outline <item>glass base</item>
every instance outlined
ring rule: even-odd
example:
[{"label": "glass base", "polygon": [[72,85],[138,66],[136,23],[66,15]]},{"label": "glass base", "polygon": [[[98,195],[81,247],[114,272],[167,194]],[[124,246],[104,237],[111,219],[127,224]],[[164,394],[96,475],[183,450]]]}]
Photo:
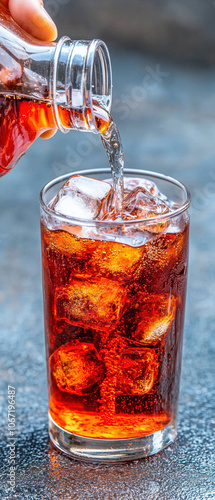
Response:
[{"label": "glass base", "polygon": [[100,439],[88,438],[72,434],[64,430],[55,423],[49,414],[49,432],[52,443],[61,451],[73,458],[80,459],[86,461],[105,463],[125,461],[146,457],[154,454],[160,451],[173,442],[176,436],[176,423],[173,421],[161,430],[144,437],[128,439]]}]

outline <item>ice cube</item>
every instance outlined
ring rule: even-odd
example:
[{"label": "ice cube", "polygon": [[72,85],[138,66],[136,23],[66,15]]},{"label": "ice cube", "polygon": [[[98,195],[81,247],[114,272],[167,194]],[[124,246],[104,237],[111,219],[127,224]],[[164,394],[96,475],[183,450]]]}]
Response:
[{"label": "ice cube", "polygon": [[[43,234],[42,243],[43,241],[43,252],[44,264],[46,271],[49,275],[49,279],[54,287],[57,286],[69,284],[71,274],[77,277],[90,278],[90,276],[94,271],[91,267],[90,262],[91,256],[96,247],[95,240],[80,238],[73,235],[64,230],[59,230],[51,231],[45,228],[42,228]],[[71,230],[76,227],[75,226],[71,226]]]},{"label": "ice cube", "polygon": [[[65,231],[63,226],[60,230],[51,231],[48,229],[44,229],[44,239],[48,251],[54,251],[67,256],[74,256],[75,253],[82,259],[83,254],[86,250],[85,246],[86,244],[85,240],[77,237],[67,232],[67,226]],[[72,226],[71,230],[76,226]]]},{"label": "ice cube", "polygon": [[136,395],[141,396],[150,392],[152,389],[157,377],[158,371],[158,366],[157,357],[155,351],[151,349],[145,349],[131,348],[123,351],[119,362],[117,376],[116,395]]},{"label": "ice cube", "polygon": [[[114,207],[107,212],[103,214],[103,220],[115,221],[119,222],[126,221],[137,221],[137,222],[139,229],[146,230],[151,232],[155,232],[160,231],[163,227],[167,227],[169,221],[166,219],[158,224],[150,223],[150,218],[158,217],[162,215],[168,214],[170,210],[167,204],[162,200],[158,197],[151,194],[148,190],[143,187],[138,186],[134,189],[124,196],[124,199],[122,205],[122,210],[120,214],[116,214]],[[149,219],[149,223],[147,222],[143,224],[138,223],[139,219]]]},{"label": "ice cube", "polygon": [[145,258],[143,262],[143,271],[144,275],[149,281],[154,280],[154,282],[152,281],[152,290],[158,290],[165,286],[163,278],[164,275],[169,276],[179,264],[187,261],[188,243],[188,227],[185,231],[176,233],[169,232],[169,226],[166,233],[164,233],[157,238],[152,239],[146,244],[145,253]]},{"label": "ice cube", "polygon": [[58,348],[51,356],[49,361],[52,374],[58,387],[62,391],[67,392],[71,394],[84,395],[95,392],[98,388],[98,384],[102,382],[105,376],[105,366],[93,344],[89,343],[82,343],[78,341],[65,344]]},{"label": "ice cube", "polygon": [[51,205],[51,208],[56,212],[68,216],[83,219],[90,219],[88,220],[96,219],[100,213],[100,217],[103,211],[106,212],[111,204],[113,196],[113,188],[106,182],[91,178],[78,175],[74,175],[67,180],[58,193]]},{"label": "ice cube", "polygon": [[176,299],[173,295],[169,294],[163,294],[159,295],[151,294],[143,294],[139,299],[140,304],[139,313],[138,312],[139,319],[137,328],[132,337],[137,341],[143,344],[149,344],[160,341],[164,338],[171,327],[173,321],[175,317],[176,307]]},{"label": "ice cube", "polygon": [[125,198],[123,204],[123,218],[127,220],[137,219],[141,219],[154,217],[165,214],[169,212],[169,207],[161,200],[155,196],[151,195],[145,188],[141,187],[137,187],[128,194]]},{"label": "ice cube", "polygon": [[147,179],[141,178],[124,177],[124,191],[126,194],[129,193],[135,189],[135,188],[140,187],[144,188],[144,190],[146,190],[151,194],[154,196],[157,196],[158,194],[158,189],[156,185],[151,181]]},{"label": "ice cube", "polygon": [[[155,196],[157,196],[159,191],[155,183],[154,183],[148,179],[141,178],[125,177],[124,175],[124,194],[125,196],[137,187],[142,187],[148,191],[150,193]],[[107,179],[105,179],[105,181],[112,185],[114,181],[110,178]]]},{"label": "ice cube", "polygon": [[126,279],[141,263],[143,259],[144,251],[144,246],[136,247],[132,247],[128,245],[112,242],[106,241],[102,242],[98,242],[97,248],[95,252],[93,252],[92,257],[91,263],[93,267],[101,272],[107,276],[110,275],[122,276]]},{"label": "ice cube", "polygon": [[74,278],[69,286],[56,288],[55,297],[55,309],[56,319],[64,319],[73,324],[86,327],[109,331],[115,328],[122,314],[126,298],[126,291],[115,281],[105,278],[95,279],[82,281]]},{"label": "ice cube", "polygon": [[160,232],[168,227],[169,223],[168,219],[165,219],[156,223],[150,222],[151,217],[158,217],[169,213],[169,208],[165,202],[156,196],[154,196],[148,192],[145,188],[141,187],[137,187],[126,196],[123,203],[123,211],[122,216],[124,220],[136,220],[145,219],[149,219],[149,221],[143,224],[139,224],[139,229],[144,231],[148,231],[154,233]]}]

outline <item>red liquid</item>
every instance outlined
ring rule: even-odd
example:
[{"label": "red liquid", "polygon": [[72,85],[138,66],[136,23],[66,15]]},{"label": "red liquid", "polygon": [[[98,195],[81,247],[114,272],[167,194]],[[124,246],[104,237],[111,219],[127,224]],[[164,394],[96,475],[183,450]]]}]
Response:
[{"label": "red liquid", "polygon": [[[132,438],[146,435],[164,428],[174,417],[178,398],[187,268],[188,238],[188,222],[181,217],[178,233],[159,233],[144,245],[136,248],[118,243],[77,238],[63,230],[49,230],[42,224],[42,246],[44,277],[45,321],[47,344],[50,413],[54,421],[61,427],[74,434],[95,438]],[[77,234],[80,228],[76,227],[73,232]]]},{"label": "red liquid", "polygon": [[[0,95],[0,176],[4,175],[13,168],[20,158],[27,150],[34,141],[44,132],[50,129],[56,129],[57,127],[53,111],[53,106],[49,102],[41,101],[32,101],[27,99],[4,95]],[[90,109],[86,109],[86,116],[78,110],[70,110],[64,107],[58,107],[59,114],[62,125],[67,128],[74,129],[74,121],[78,115],[79,121],[84,121],[87,125],[87,119],[91,113]],[[108,128],[109,122],[108,114],[102,109],[95,105],[94,110],[96,123],[98,130],[102,133]]]}]

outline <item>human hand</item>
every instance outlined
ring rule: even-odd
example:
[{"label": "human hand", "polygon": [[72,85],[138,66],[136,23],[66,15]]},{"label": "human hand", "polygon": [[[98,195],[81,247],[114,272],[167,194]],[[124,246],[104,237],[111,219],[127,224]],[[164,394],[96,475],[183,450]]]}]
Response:
[{"label": "human hand", "polygon": [[[48,41],[52,41],[56,39],[57,35],[57,29],[55,24],[49,15],[44,8],[42,0],[0,0],[0,6],[2,5],[9,10],[11,15],[16,22],[27,32],[37,38],[41,40]],[[41,137],[46,139],[54,135],[55,131],[51,130],[44,133]]]}]

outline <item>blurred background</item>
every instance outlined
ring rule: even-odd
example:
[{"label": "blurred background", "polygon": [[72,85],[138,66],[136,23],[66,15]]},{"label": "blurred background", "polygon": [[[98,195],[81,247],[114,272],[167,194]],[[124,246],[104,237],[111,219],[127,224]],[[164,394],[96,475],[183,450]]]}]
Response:
[{"label": "blurred background", "polygon": [[[113,71],[113,95],[112,114],[120,130],[125,152],[125,165],[130,168],[141,168],[158,171],[177,178],[188,186],[192,194],[190,266],[179,418],[179,450],[175,447],[171,456],[173,464],[181,461],[184,473],[181,480],[181,496],[177,497],[176,489],[172,496],[167,489],[165,498],[190,498],[192,483],[189,472],[193,466],[198,473],[195,480],[200,485],[202,472],[208,500],[214,498],[215,491],[211,486],[213,460],[207,446],[202,446],[205,429],[212,447],[212,406],[214,387],[214,346],[215,261],[214,257],[215,239],[214,223],[215,211],[215,1],[209,0],[49,0],[44,4],[58,26],[60,36],[67,34],[74,39],[102,38],[109,46]],[[65,135],[59,132],[49,141],[37,140],[11,173],[0,180],[1,239],[0,266],[2,289],[1,294],[0,336],[2,353],[2,380],[7,383],[16,381],[19,392],[19,405],[18,424],[23,434],[23,424],[34,435],[44,428],[44,437],[47,441],[47,411],[45,357],[44,353],[38,197],[41,187],[54,177],[80,169],[104,166],[108,164],[99,136],[75,131]],[[19,452],[25,462],[32,452],[30,438],[26,438],[25,447],[20,437]],[[162,484],[163,476],[158,472],[156,458],[151,462],[150,475],[155,464],[154,475]],[[190,445],[192,449],[191,468],[186,468]],[[87,495],[94,492],[93,485],[88,484]],[[194,487],[192,498],[207,498],[197,494]],[[39,452],[36,448],[35,461],[39,463]],[[28,488],[28,474],[22,480]],[[65,489],[72,483],[67,476]],[[31,474],[37,474],[32,467]],[[66,489],[62,494],[66,498]]]},{"label": "blurred background", "polygon": [[175,0],[92,0],[88,2],[84,0],[45,0],[46,7],[50,14],[57,19],[60,35],[72,31],[74,38],[102,38],[114,45],[125,48],[131,48],[153,54],[160,55],[183,61],[195,61],[199,63],[213,63],[215,59],[214,49],[215,45],[214,14],[215,2],[206,0],[183,0],[179,2]]}]

